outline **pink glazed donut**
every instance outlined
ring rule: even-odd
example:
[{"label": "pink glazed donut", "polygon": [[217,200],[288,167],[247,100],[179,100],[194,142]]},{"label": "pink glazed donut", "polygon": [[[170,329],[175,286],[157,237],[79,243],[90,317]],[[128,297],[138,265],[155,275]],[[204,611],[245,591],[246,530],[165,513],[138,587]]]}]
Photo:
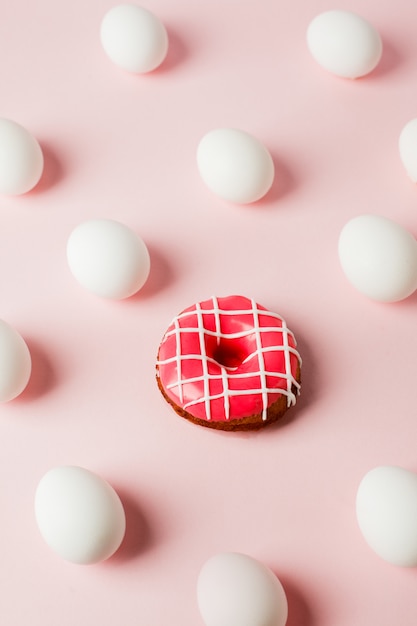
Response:
[{"label": "pink glazed donut", "polygon": [[229,296],[210,299],[196,304],[184,310],[171,322],[162,339],[157,358],[157,380],[159,388],[167,401],[179,415],[197,424],[223,430],[245,430],[258,429],[279,419],[295,402],[300,389],[301,358],[297,350],[294,336],[280,316],[255,303],[252,299],[241,296]]}]

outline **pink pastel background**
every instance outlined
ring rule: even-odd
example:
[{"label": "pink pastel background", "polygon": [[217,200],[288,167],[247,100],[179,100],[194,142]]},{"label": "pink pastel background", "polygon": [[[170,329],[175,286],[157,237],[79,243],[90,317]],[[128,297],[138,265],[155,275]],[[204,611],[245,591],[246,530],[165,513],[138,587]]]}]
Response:
[{"label": "pink pastel background", "polygon": [[[205,560],[220,550],[245,552],[269,565],[281,579],[289,598],[289,626],[415,626],[417,622],[417,571],[388,565],[367,548],[355,519],[355,495],[360,478],[376,464],[397,464],[417,472],[416,333],[417,295],[394,305],[375,304],[353,290],[340,270],[337,254],[337,237],[347,219],[366,212],[388,216],[417,234],[417,189],[408,179],[399,160],[397,144],[401,127],[417,114],[417,5],[407,0],[391,3],[357,0],[333,6],[320,0],[148,0],[145,6],[157,14],[167,26],[172,47],[162,68],[146,76],[130,76],[112,65],[102,51],[98,35],[101,17],[114,4],[108,1],[2,0],[0,26],[0,115],[21,123],[39,139],[46,157],[45,175],[37,189],[23,197],[0,199],[0,316],[23,334],[33,355],[33,378],[21,398],[0,407],[0,529],[0,626],[202,626],[194,592],[198,573]],[[304,361],[302,396],[281,425],[253,434],[218,433],[191,425],[175,415],[161,397],[154,380],[154,362],[160,338],[174,314],[200,299],[236,293],[246,295],[284,316],[297,337]],[[38,481],[49,468],[64,464],[81,465],[99,474],[117,488],[127,511],[127,536],[119,552],[107,562],[89,567],[65,563],[44,544],[34,521],[33,498]],[[122,302],[103,301],[80,288],[68,270],[65,251],[68,235],[79,222],[92,217],[118,218],[140,234],[149,247],[153,264],[149,282],[137,296]],[[270,150],[276,163],[277,180],[267,198],[252,206],[233,206],[214,197],[202,184],[196,168],[195,149],[204,133],[219,126],[235,126],[256,135]],[[317,13],[330,8],[353,9],[369,19],[381,33],[385,47],[382,63],[369,77],[356,81],[338,79],[316,66],[304,43],[307,24]]]}]

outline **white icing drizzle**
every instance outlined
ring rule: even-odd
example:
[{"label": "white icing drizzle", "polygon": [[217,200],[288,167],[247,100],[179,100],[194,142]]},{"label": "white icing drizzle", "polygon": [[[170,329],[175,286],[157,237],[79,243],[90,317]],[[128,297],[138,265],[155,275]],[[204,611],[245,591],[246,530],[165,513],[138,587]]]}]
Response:
[{"label": "white icing drizzle", "polygon": [[205,403],[206,416],[207,420],[211,420],[211,408],[210,401],[211,403],[210,388],[210,378],[207,365],[207,357],[205,343],[205,331],[202,311],[199,303],[197,303],[195,309],[197,315],[198,325],[198,330],[201,355],[202,373],[202,379],[204,386],[204,396],[201,401]]},{"label": "white icing drizzle", "polygon": [[[285,320],[282,319],[283,337],[283,342],[285,365],[285,372],[291,371],[290,356],[288,340],[288,332],[287,326]],[[296,400],[294,394],[291,394],[291,380],[287,377],[287,405],[288,407],[295,404]]]},{"label": "white icing drizzle", "polygon": [[[183,404],[183,386],[190,383],[203,383],[203,395],[182,405],[184,409],[203,403],[205,407],[206,419],[211,421],[211,401],[218,399],[223,399],[226,420],[230,419],[230,398],[234,396],[262,395],[262,419],[267,420],[268,399],[270,394],[279,394],[287,396],[287,407],[294,405],[301,386],[291,373],[291,354],[296,356],[301,367],[301,358],[297,350],[289,344],[288,339],[290,335],[295,345],[295,337],[288,328],[284,319],[276,313],[258,308],[257,304],[251,299],[251,309],[228,310],[220,309],[217,298],[212,297],[212,309],[202,309],[200,304],[196,304],[194,309],[179,314],[172,322],[173,328],[165,333],[165,338],[176,336],[176,355],[156,362],[158,366],[175,362],[177,367],[177,380],[169,385],[166,389],[177,389],[180,400]],[[205,335],[216,337],[218,346],[222,339],[236,339],[246,337],[255,334],[256,349],[246,357],[243,363],[247,363],[251,358],[257,358],[259,367],[257,371],[239,373],[238,368],[224,366],[206,354]],[[224,333],[221,329],[221,316],[253,315],[253,325],[244,331],[232,333]],[[181,354],[181,337],[182,333],[198,333],[201,354]],[[284,352],[285,372],[266,371],[264,354],[268,352]],[[188,379],[183,378],[182,362],[190,359],[201,361],[202,374]],[[260,382],[260,387],[241,390],[230,389],[229,379],[258,378]],[[262,333],[278,332],[282,334],[282,346],[262,346]],[[269,326],[261,327],[259,323],[259,315],[279,320],[282,327]],[[268,377],[286,380],[286,389],[268,387],[267,382]],[[204,327],[204,315],[214,315],[216,331],[211,331]],[[210,381],[223,380],[222,393],[210,394]],[[220,369],[220,374],[209,374],[208,363],[216,364]],[[197,327],[180,326],[188,317],[197,321]]]},{"label": "white icing drizzle", "polygon": [[177,386],[181,403],[183,402],[183,388],[181,382],[181,336],[179,322],[177,318],[173,322],[176,329],[176,355],[175,359],[177,363],[177,375],[178,377],[177,382]]},{"label": "white icing drizzle", "polygon": [[261,391],[263,404],[262,413],[262,418],[265,422],[267,418],[268,398],[266,372],[264,356],[262,348],[261,329],[259,323],[259,314],[257,306],[255,302],[251,300],[254,324],[253,329],[255,336],[258,356],[259,372],[261,383]]},{"label": "white icing drizzle", "polygon": [[[221,372],[223,385],[224,405],[225,417],[228,421],[230,417],[230,411],[229,388],[228,379],[227,368],[221,366]],[[220,344],[220,340],[222,336],[220,314],[220,310],[218,304],[217,297],[212,297],[215,321],[217,337],[217,346],[221,345]]]}]

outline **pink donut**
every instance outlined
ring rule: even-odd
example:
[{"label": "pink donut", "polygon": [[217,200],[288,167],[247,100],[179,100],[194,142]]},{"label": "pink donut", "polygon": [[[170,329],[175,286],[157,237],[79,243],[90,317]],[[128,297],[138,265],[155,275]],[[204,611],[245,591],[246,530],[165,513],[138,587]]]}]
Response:
[{"label": "pink donut", "polygon": [[171,322],[162,339],[159,349],[157,363],[157,383],[164,397],[178,414],[197,424],[224,430],[246,430],[259,428],[277,420],[294,404],[300,389],[300,377],[301,359],[297,350],[294,336],[280,316],[255,303],[252,299],[241,296],[229,296],[210,299],[196,304],[184,310]]}]

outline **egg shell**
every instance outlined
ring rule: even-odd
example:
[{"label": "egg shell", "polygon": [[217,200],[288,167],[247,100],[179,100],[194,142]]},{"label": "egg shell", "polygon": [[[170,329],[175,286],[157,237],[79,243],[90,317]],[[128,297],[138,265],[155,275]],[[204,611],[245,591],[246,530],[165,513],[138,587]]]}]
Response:
[{"label": "egg shell", "polygon": [[376,554],[392,564],[404,567],[412,567],[417,566],[417,474],[397,466],[379,466],[366,473],[359,486],[356,499],[356,510],[357,520],[361,531],[366,541]]},{"label": "egg shell", "polygon": [[30,379],[32,367],[31,355],[28,346],[20,334],[5,321],[0,320],[0,402],[7,402],[12,400],[21,394],[26,387]]},{"label": "egg shell", "polygon": [[112,8],[107,12],[102,20],[100,34],[102,46],[107,55],[115,64],[132,73],[146,73],[154,70],[165,60],[169,43],[166,29],[162,22],[152,13],[145,8],[132,4],[122,4]]},{"label": "egg shell", "polygon": [[114,554],[119,547],[124,537],[126,524],[123,506],[118,495],[110,484],[89,470],[75,466],[61,466],[49,470],[39,482],[35,496],[35,514],[38,527],[44,540],[50,548],[65,560],[79,564],[90,564],[105,560]]},{"label": "egg shell", "polygon": [[270,189],[274,180],[275,170],[272,158],[266,147],[257,139],[245,131],[231,128],[220,128],[208,132],[200,141],[197,150],[197,164],[200,175],[209,189],[218,196],[234,203],[243,204],[255,202],[264,196]]},{"label": "egg shell", "polygon": [[211,557],[203,566],[200,572],[197,583],[197,599],[200,612],[206,626],[285,626],[288,615],[288,605],[286,596],[283,586],[273,572],[263,564],[248,555],[231,552],[224,552]]},{"label": "egg shell", "polygon": [[36,186],[42,176],[44,165],[44,159],[42,150],[38,142],[23,126],[9,119],[0,118],[0,193],[7,195],[18,195],[25,194]]},{"label": "egg shell", "polygon": [[317,15],[310,23],[307,30],[307,43],[310,53],[320,66],[332,73],[341,77],[355,79],[370,73],[378,64],[381,58],[383,47],[381,38],[378,32],[367,20],[353,12],[344,10],[330,10]]},{"label": "egg shell", "polygon": [[78,225],[71,233],[67,243],[67,257],[69,268],[79,284],[89,291],[101,297],[112,299],[123,299],[131,296],[141,289],[148,279],[150,268],[150,258],[148,250],[142,239],[133,231],[129,227],[114,220],[106,219],[92,219]]},{"label": "egg shell", "polygon": [[403,128],[399,137],[399,149],[401,161],[408,175],[413,182],[417,182],[417,118],[416,118],[409,121]]},{"label": "egg shell", "polygon": [[385,217],[374,215],[363,215],[354,218],[345,225],[340,234],[338,248],[339,257],[342,268],[347,278],[356,289],[373,300],[384,302],[393,302],[401,300],[412,294],[417,287],[417,243],[412,234],[395,222]]}]

